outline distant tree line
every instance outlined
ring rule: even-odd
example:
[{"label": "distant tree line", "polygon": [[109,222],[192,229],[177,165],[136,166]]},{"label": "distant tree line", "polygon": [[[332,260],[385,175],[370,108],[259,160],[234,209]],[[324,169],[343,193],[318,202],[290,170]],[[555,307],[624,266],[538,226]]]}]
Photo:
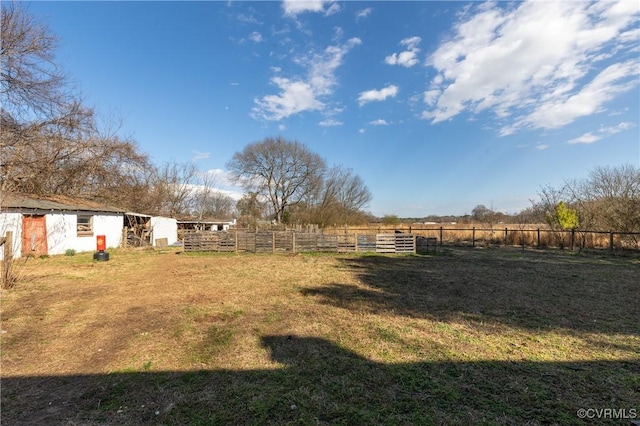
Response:
[{"label": "distant tree line", "polygon": [[[585,179],[567,181],[562,187],[547,186],[542,188],[539,194],[539,200],[532,202],[532,207],[526,210],[525,213],[547,224],[553,229],[566,229],[600,231],[640,232],[640,168],[629,164],[607,167],[595,167]],[[624,238],[636,246],[640,246],[640,238],[636,235],[629,235]]]},{"label": "distant tree line", "polygon": [[[531,200],[531,206],[516,214],[508,214],[496,211],[481,204],[474,207],[470,215],[458,216],[429,216],[422,218],[411,218],[396,221],[410,223],[420,222],[455,223],[480,223],[490,227],[500,223],[535,224],[544,224],[553,230],[593,231],[640,232],[640,168],[629,163],[616,166],[597,167],[590,172],[586,178],[566,181],[561,187],[547,186],[542,187],[536,200]],[[639,236],[629,235],[627,239],[633,244],[640,244]],[[390,220],[388,216],[380,221]]]}]

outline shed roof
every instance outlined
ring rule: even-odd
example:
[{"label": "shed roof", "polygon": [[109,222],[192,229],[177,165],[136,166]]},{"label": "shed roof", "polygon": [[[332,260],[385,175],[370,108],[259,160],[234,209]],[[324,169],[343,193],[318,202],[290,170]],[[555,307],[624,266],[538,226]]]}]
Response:
[{"label": "shed roof", "polygon": [[10,194],[2,197],[0,204],[3,210],[20,211],[29,211],[35,213],[41,213],[53,211],[97,212],[120,213],[124,213],[125,209],[105,205],[92,201],[68,197],[59,195],[51,196],[44,196],[25,194]]}]

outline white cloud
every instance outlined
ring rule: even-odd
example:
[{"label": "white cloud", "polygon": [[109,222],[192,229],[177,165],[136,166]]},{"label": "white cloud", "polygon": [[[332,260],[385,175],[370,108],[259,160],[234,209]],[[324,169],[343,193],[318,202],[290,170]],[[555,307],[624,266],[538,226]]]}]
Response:
[{"label": "white cloud", "polygon": [[236,19],[241,22],[249,24],[262,24],[252,15],[251,15],[240,14],[236,16]]},{"label": "white cloud", "polygon": [[207,180],[210,186],[218,188],[227,187],[232,187],[235,185],[230,178],[229,174],[226,170],[220,169],[209,169],[204,172],[206,180]]},{"label": "white cloud", "polygon": [[628,122],[622,122],[615,126],[605,127],[601,127],[599,131],[604,134],[608,135],[612,135],[631,128],[635,127],[634,123]]},{"label": "white cloud", "polygon": [[579,137],[570,140],[566,143],[572,144],[576,144],[580,143],[585,144],[590,144],[602,139],[602,136],[598,136],[591,133],[586,133]]},{"label": "white cloud", "polygon": [[401,45],[406,46],[407,50],[399,53],[394,53],[390,55],[385,58],[385,62],[390,65],[400,65],[408,68],[413,66],[419,63],[418,56],[420,49],[416,46],[421,42],[421,38],[417,36],[404,39],[400,42]]},{"label": "white cloud", "polygon": [[192,151],[194,154],[193,158],[192,156],[192,161],[197,161],[210,158],[211,153],[209,152],[201,152],[196,150],[192,150]]},{"label": "white cloud", "polygon": [[333,119],[326,119],[318,123],[320,126],[327,127],[340,126],[344,123]]},{"label": "white cloud", "polygon": [[251,33],[248,38],[252,41],[258,43],[263,41],[262,35],[258,32],[255,32],[255,31]]},{"label": "white cloud", "polygon": [[212,191],[215,193],[220,193],[229,196],[235,200],[239,200],[244,194],[244,189],[241,187],[236,185],[231,179],[228,171],[221,169],[209,169],[204,172],[203,181],[202,183],[206,182],[206,186],[202,184],[190,184],[187,186],[193,194],[207,190]]},{"label": "white cloud", "polygon": [[397,86],[393,85],[389,85],[383,89],[377,90],[371,90],[362,92],[359,94],[358,101],[359,105],[361,106],[369,102],[376,101],[382,101],[390,97],[395,97],[399,90]]},{"label": "white cloud", "polygon": [[324,14],[326,16],[330,16],[338,13],[341,9],[340,5],[336,2],[334,3],[332,3],[327,9]]},{"label": "white cloud", "polygon": [[593,143],[620,132],[634,127],[634,124],[629,122],[622,122],[617,125],[613,126],[601,126],[596,133],[590,132],[584,134],[579,137],[567,141],[567,143],[572,144],[589,144]]},{"label": "white cloud", "polygon": [[427,108],[421,116],[435,123],[450,119],[463,112],[478,113],[490,110],[500,121],[508,119],[511,124],[503,126],[500,132],[504,136],[525,128],[556,128],[564,126],[579,118],[605,111],[605,105],[619,94],[638,86],[638,60],[625,62],[615,58],[626,58],[637,46],[640,34],[636,29],[640,15],[637,1],[601,2],[527,1],[520,3],[483,3],[479,6],[468,8],[453,30],[453,36],[442,43],[427,59],[427,64],[437,72],[424,98]]},{"label": "white cloud", "polygon": [[[282,7],[285,13],[285,16],[294,17],[300,14],[308,12],[319,13],[323,13],[328,16],[339,11],[339,5],[332,0],[283,0]],[[325,7],[326,4],[330,5],[326,10]]]},{"label": "white cloud", "polygon": [[601,111],[604,103],[612,99],[615,95],[629,90],[638,84],[637,80],[629,80],[628,78],[636,73],[638,66],[635,60],[624,63],[619,63],[611,65],[598,74],[592,81],[585,85],[576,93],[549,99],[538,106],[529,114],[516,121],[516,127],[523,126],[528,126],[536,128],[557,128],[568,124],[580,117],[591,115]]},{"label": "white cloud", "polygon": [[439,90],[429,90],[424,92],[423,96],[424,102],[426,105],[431,106],[435,105],[436,102],[441,93]]},{"label": "white cloud", "polygon": [[192,196],[202,194],[206,194],[207,192],[212,196],[216,194],[220,194],[228,196],[232,198],[233,200],[238,201],[244,196],[243,188],[239,187],[233,187],[224,189],[218,188],[216,183],[214,181],[213,185],[205,186],[206,185],[187,184],[183,186],[187,189]]},{"label": "white cloud", "polygon": [[370,122],[369,123],[370,125],[379,126],[383,125],[387,125],[392,124],[383,119],[378,119]]},{"label": "white cloud", "polygon": [[371,8],[366,8],[356,12],[356,21],[358,21],[367,17],[371,14],[372,10]]},{"label": "white cloud", "polygon": [[535,148],[538,150],[544,150],[548,149],[549,145],[540,143],[535,146]]},{"label": "white cloud", "polygon": [[272,77],[271,82],[280,89],[278,95],[268,95],[254,101],[255,105],[252,111],[252,117],[270,120],[279,120],[300,112],[322,110],[327,106],[318,98],[332,96],[336,82],[335,71],[342,65],[345,55],[354,47],[362,43],[359,38],[353,38],[341,45],[328,46],[321,54],[314,54],[304,57],[296,58],[295,62],[307,70],[306,76],[292,79],[281,77]]},{"label": "white cloud", "polygon": [[302,81],[294,81],[284,78],[275,77],[271,80],[280,90],[280,94],[276,95],[268,95],[259,100],[255,100],[256,107],[253,110],[256,115],[268,120],[279,120],[288,116],[305,111],[321,110],[325,105],[317,99],[313,88],[309,83]]}]

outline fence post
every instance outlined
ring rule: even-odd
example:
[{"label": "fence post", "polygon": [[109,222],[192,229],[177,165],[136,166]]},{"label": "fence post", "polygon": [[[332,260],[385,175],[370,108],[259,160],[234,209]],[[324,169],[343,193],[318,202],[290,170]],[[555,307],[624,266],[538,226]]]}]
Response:
[{"label": "fence post", "polygon": [[443,244],[443,228],[442,225],[439,229],[440,242],[440,246],[444,245]]},{"label": "fence post", "polygon": [[295,232],[292,232],[292,251],[295,255],[296,252],[295,237]]},{"label": "fence post", "polygon": [[505,228],[505,233],[504,242],[506,248],[508,244],[508,228]]},{"label": "fence post", "polygon": [[275,231],[272,231],[272,252],[275,253],[276,251],[276,242]]},{"label": "fence post", "polygon": [[614,247],[614,234],[612,230],[610,230],[609,233],[609,248],[611,253],[613,253]]},{"label": "fence post", "polygon": [[575,229],[573,228],[571,229],[570,240],[570,250],[573,251],[574,251],[574,247],[575,233]]},{"label": "fence post", "polygon": [[355,237],[355,244],[354,248],[356,253],[358,252],[358,235],[356,232]]},{"label": "fence post", "polygon": [[7,231],[5,235],[4,252],[4,259],[5,261],[9,261],[13,260],[13,231]]},{"label": "fence post", "polygon": [[475,247],[475,234],[476,230],[475,225],[472,229],[472,247]]},{"label": "fence post", "polygon": [[540,228],[538,228],[537,231],[537,247],[540,248]]},{"label": "fence post", "polygon": [[238,247],[238,231],[236,228],[235,233],[235,253],[237,254],[239,250]]},{"label": "fence post", "polygon": [[417,236],[415,235],[412,236],[413,240],[413,253],[416,254],[417,252]]}]

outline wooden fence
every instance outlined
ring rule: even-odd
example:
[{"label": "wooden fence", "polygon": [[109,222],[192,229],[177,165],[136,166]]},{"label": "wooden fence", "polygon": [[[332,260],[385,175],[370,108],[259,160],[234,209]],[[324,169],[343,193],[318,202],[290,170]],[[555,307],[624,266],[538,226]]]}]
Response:
[{"label": "wooden fence", "polygon": [[308,233],[284,231],[260,231],[256,232],[238,231],[204,231],[185,234],[183,241],[185,251],[189,252],[206,251],[229,252],[268,253],[333,252],[342,252],[415,253],[419,250],[428,250],[430,246],[435,250],[435,241],[417,237],[411,234],[402,233],[392,234],[336,234]]},{"label": "wooden fence", "polygon": [[446,245],[455,246],[497,246],[531,248],[557,248],[574,250],[589,249],[604,249],[611,252],[620,251],[633,251],[640,252],[640,232],[631,232],[568,230],[496,228],[447,228],[441,227],[419,228],[414,227],[407,229],[398,229],[393,233],[386,232],[376,233],[371,229],[348,229],[331,232],[257,231],[236,230],[228,231],[207,231],[185,233],[183,240],[185,251],[207,251],[261,253],[338,252],[421,253],[434,252]]},{"label": "wooden fence", "polygon": [[[491,228],[473,227],[464,228],[460,227],[422,226],[395,227],[395,232],[400,232],[437,240],[439,246],[447,245],[460,246],[514,246],[532,248],[557,248],[574,250],[585,249],[603,249],[611,252],[618,251],[640,251],[640,232],[597,231],[587,230],[555,230],[538,227],[495,227]],[[348,233],[375,232],[376,228],[335,228],[324,231],[332,233]]]}]

